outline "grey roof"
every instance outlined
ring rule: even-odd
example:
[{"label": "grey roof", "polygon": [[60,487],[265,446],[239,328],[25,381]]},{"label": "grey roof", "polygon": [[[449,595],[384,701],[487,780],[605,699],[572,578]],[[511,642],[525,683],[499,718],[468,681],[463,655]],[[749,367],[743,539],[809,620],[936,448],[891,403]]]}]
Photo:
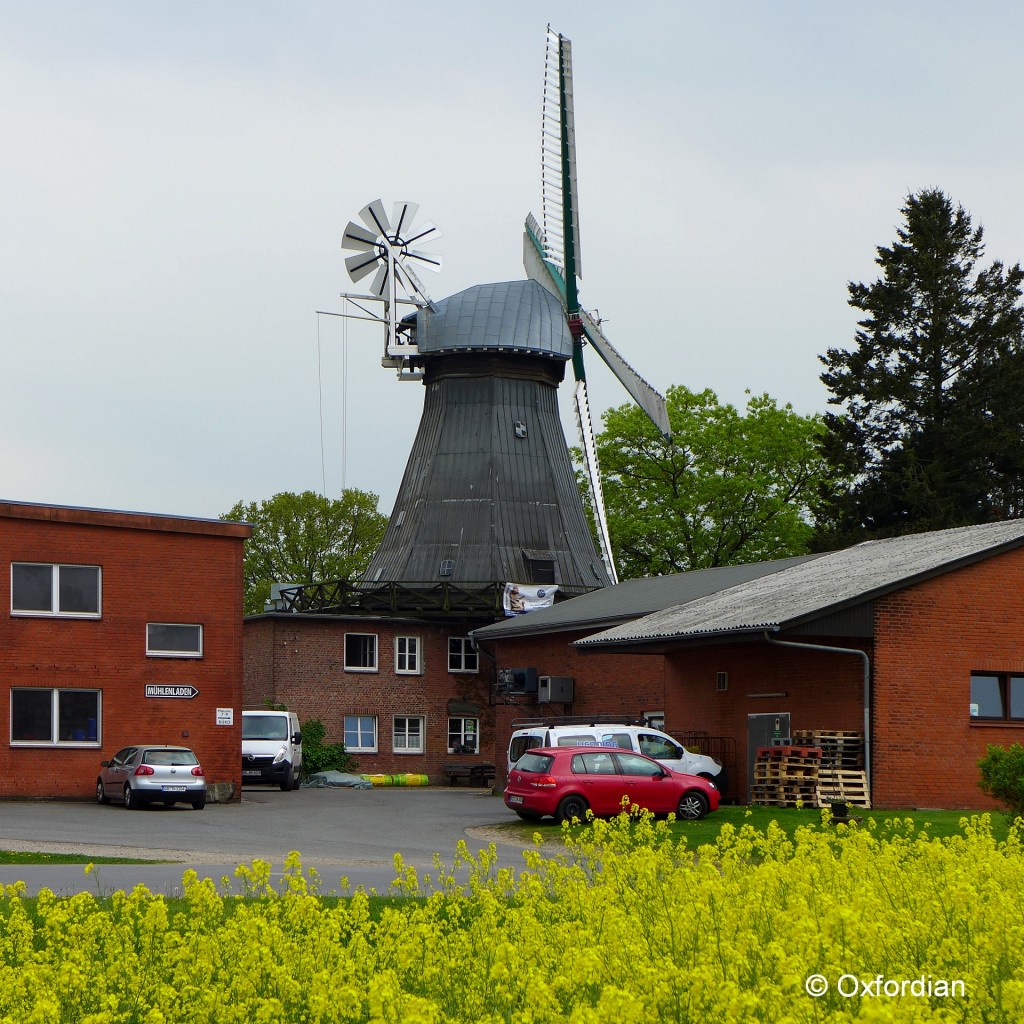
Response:
[{"label": "grey roof", "polygon": [[620,623],[746,582],[778,572],[790,566],[822,556],[807,555],[763,562],[698,570],[659,577],[628,580],[558,604],[476,629],[472,635],[481,640],[497,640],[517,636],[595,629]]},{"label": "grey roof", "polygon": [[418,351],[426,355],[462,351],[524,351],[564,360],[571,358],[573,342],[566,321],[564,309],[558,299],[535,281],[523,280],[473,286],[437,302],[436,310],[422,309],[416,313],[416,340]]},{"label": "grey roof", "polygon": [[846,607],[863,602],[1024,544],[1024,520],[1009,521],[866,542],[851,548],[802,561],[783,570],[664,609],[575,642],[581,648],[642,644],[665,640],[758,632],[792,627]]}]

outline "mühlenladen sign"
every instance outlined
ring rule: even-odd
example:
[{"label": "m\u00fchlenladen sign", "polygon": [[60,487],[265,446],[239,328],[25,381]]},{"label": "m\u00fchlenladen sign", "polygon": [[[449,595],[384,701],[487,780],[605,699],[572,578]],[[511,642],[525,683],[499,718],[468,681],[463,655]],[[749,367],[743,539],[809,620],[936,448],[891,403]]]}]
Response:
[{"label": "m\u00fchlenladen sign", "polygon": [[200,691],[192,685],[180,685],[146,684],[145,693],[146,698],[168,698],[191,699],[197,696]]}]

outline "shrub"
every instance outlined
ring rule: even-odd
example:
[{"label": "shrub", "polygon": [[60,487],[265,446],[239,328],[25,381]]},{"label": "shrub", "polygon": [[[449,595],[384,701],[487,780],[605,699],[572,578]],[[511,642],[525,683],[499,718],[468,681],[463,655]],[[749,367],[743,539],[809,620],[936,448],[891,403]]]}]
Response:
[{"label": "shrub", "polygon": [[302,776],[306,778],[318,772],[334,770],[341,772],[352,772],[357,766],[356,759],[346,751],[344,743],[326,743],[324,739],[326,730],[322,722],[316,718],[302,723],[302,749],[303,763]]},{"label": "shrub", "polygon": [[1007,748],[988,744],[986,756],[977,763],[981,773],[979,785],[982,790],[1007,806],[1010,816],[1016,818],[1024,818],[1024,747],[1018,742]]}]

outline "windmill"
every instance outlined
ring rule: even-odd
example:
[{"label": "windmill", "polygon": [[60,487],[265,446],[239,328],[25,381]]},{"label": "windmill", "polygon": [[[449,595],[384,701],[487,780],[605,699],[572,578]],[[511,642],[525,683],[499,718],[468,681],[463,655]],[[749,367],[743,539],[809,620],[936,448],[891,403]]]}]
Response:
[{"label": "windmill", "polygon": [[[415,227],[416,205],[397,202],[389,219],[380,200],[370,203],[346,229],[341,245],[356,253],[345,260],[349,274],[356,283],[373,274],[370,296],[344,296],[350,301],[373,298],[384,303],[382,321],[385,329],[384,365],[397,367],[399,379],[423,381],[424,409],[386,534],[361,581],[367,587],[394,583],[410,591],[455,584],[466,593],[498,584],[532,584],[578,593],[616,582],[586,387],[583,352],[586,343],[596,349],[629,392],[664,433],[670,432],[663,398],[630,367],[603,335],[597,320],[580,306],[577,290],[579,256],[570,42],[547,28],[542,141],[543,226],[529,216],[524,240],[526,280],[477,285],[434,303],[415,274],[419,268],[438,269],[441,261],[421,247],[440,235],[432,224]],[[576,413],[601,551],[596,552],[558,415],[557,390],[571,361],[574,375]],[[398,309],[403,302],[413,308],[403,316]]]}]

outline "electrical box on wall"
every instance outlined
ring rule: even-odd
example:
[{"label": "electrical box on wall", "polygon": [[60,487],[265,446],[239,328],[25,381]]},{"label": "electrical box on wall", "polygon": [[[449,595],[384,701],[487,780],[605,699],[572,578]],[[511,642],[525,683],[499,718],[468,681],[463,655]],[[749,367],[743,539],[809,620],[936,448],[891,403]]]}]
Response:
[{"label": "electrical box on wall", "polygon": [[558,676],[540,676],[538,683],[538,703],[545,703],[552,702],[571,703],[574,699],[574,678]]},{"label": "electrical box on wall", "polygon": [[498,670],[497,677],[497,693],[510,694],[536,695],[538,691],[538,676],[536,668],[507,668]]}]

